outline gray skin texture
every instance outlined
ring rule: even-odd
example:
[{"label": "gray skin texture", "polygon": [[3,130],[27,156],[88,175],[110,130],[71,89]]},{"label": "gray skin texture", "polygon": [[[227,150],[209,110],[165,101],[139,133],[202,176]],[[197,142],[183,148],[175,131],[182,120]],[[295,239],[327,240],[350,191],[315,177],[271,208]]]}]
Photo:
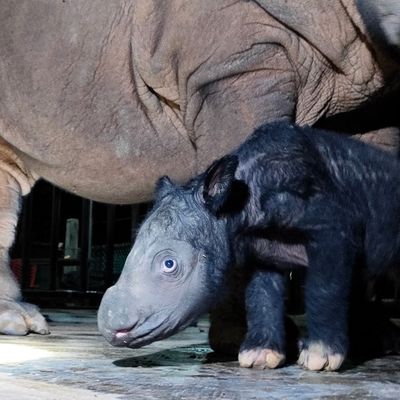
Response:
[{"label": "gray skin texture", "polygon": [[[48,333],[46,323],[35,308],[22,302],[19,288],[8,266],[8,251],[13,241],[21,196],[28,193],[35,181],[41,177],[69,191],[91,199],[113,203],[132,203],[150,200],[157,177],[167,174],[179,183],[196,174],[212,161],[236,147],[256,127],[268,121],[286,119],[302,124],[312,125],[341,113],[358,109],[365,103],[397,89],[399,70],[397,61],[381,42],[374,44],[353,0],[301,0],[290,2],[280,0],[238,1],[224,0],[104,1],[2,0],[0,6],[0,230],[0,333],[25,334],[30,331]],[[385,120],[368,131],[357,132],[363,139],[379,144],[394,151],[398,150],[398,132]],[[386,26],[382,14],[371,7],[374,16]]]},{"label": "gray skin texture", "polygon": [[[103,297],[98,314],[98,328],[107,341],[116,346],[140,347],[171,335],[192,323],[224,297],[222,291],[226,290],[227,276],[227,266],[232,263],[232,243],[229,226],[224,218],[215,218],[205,206],[202,191],[202,174],[184,187],[177,186],[166,177],[162,178],[159,183],[154,206],[139,231],[134,245],[127,259],[121,275],[116,284],[108,289]],[[262,240],[257,248],[273,262],[296,264],[305,267],[309,264],[304,246],[300,245],[288,245],[273,241]],[[174,265],[171,269],[164,264],[169,260],[173,260]]]}]

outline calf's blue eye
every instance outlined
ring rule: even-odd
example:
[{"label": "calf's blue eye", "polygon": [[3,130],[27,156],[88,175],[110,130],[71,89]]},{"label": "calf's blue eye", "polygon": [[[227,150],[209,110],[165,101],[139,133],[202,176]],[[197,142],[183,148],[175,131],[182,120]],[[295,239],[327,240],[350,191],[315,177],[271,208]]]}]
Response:
[{"label": "calf's blue eye", "polygon": [[170,259],[168,259],[164,261],[164,266],[169,269],[173,268],[175,265],[175,264],[174,260]]},{"label": "calf's blue eye", "polygon": [[171,258],[165,258],[162,262],[162,264],[161,264],[163,272],[167,273],[171,273],[175,271],[177,269],[178,265],[177,261],[175,259]]}]

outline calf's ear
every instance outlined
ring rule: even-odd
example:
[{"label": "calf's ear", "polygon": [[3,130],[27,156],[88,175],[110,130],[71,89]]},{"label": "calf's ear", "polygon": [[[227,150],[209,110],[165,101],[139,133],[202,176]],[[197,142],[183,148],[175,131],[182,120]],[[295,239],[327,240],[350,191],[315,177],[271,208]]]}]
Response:
[{"label": "calf's ear", "polygon": [[168,176],[162,176],[157,182],[155,188],[155,192],[156,198],[160,198],[171,192],[175,187],[174,183],[171,180]]},{"label": "calf's ear", "polygon": [[238,212],[244,205],[248,197],[248,190],[246,185],[242,182],[235,179],[235,173],[238,166],[238,157],[233,155],[228,155],[216,161],[209,167],[205,173],[203,192],[203,199],[208,210],[216,216],[220,216],[234,212]]}]

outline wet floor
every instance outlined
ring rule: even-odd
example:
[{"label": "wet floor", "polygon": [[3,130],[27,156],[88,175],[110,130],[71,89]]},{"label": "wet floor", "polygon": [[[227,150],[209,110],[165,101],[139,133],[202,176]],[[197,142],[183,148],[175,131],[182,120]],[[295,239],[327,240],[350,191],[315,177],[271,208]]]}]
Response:
[{"label": "wet floor", "polygon": [[241,369],[235,360],[222,359],[213,354],[207,344],[208,323],[206,319],[200,321],[197,327],[191,327],[169,339],[138,349],[114,348],[107,344],[97,332],[94,311],[45,311],[51,320],[51,336],[30,335],[22,338],[0,336],[0,398],[5,400],[48,399],[58,400],[115,399],[299,399],[400,399],[400,356],[390,356],[356,365],[348,363],[342,372],[308,372],[293,364],[277,370],[257,370]]}]

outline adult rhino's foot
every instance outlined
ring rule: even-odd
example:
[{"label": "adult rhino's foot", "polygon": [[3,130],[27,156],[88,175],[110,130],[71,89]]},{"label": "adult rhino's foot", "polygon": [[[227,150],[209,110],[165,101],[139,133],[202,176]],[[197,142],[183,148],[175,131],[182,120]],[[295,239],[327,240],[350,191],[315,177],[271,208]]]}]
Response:
[{"label": "adult rhino's foot", "polygon": [[256,349],[244,350],[239,353],[239,362],[240,366],[246,368],[250,368],[273,369],[283,365],[286,359],[285,354],[279,352],[275,350],[267,348],[254,348]]},{"label": "adult rhino's foot", "polygon": [[42,334],[49,334],[50,332],[46,320],[40,313],[38,308],[32,304],[4,299],[0,299],[0,333],[8,335],[25,335],[31,332]]},{"label": "adult rhino's foot", "polygon": [[338,352],[334,352],[330,347],[319,341],[320,342],[310,342],[304,346],[299,355],[298,364],[303,367],[309,370],[316,371],[324,370],[329,371],[335,371],[339,369],[345,359],[345,355]]}]

